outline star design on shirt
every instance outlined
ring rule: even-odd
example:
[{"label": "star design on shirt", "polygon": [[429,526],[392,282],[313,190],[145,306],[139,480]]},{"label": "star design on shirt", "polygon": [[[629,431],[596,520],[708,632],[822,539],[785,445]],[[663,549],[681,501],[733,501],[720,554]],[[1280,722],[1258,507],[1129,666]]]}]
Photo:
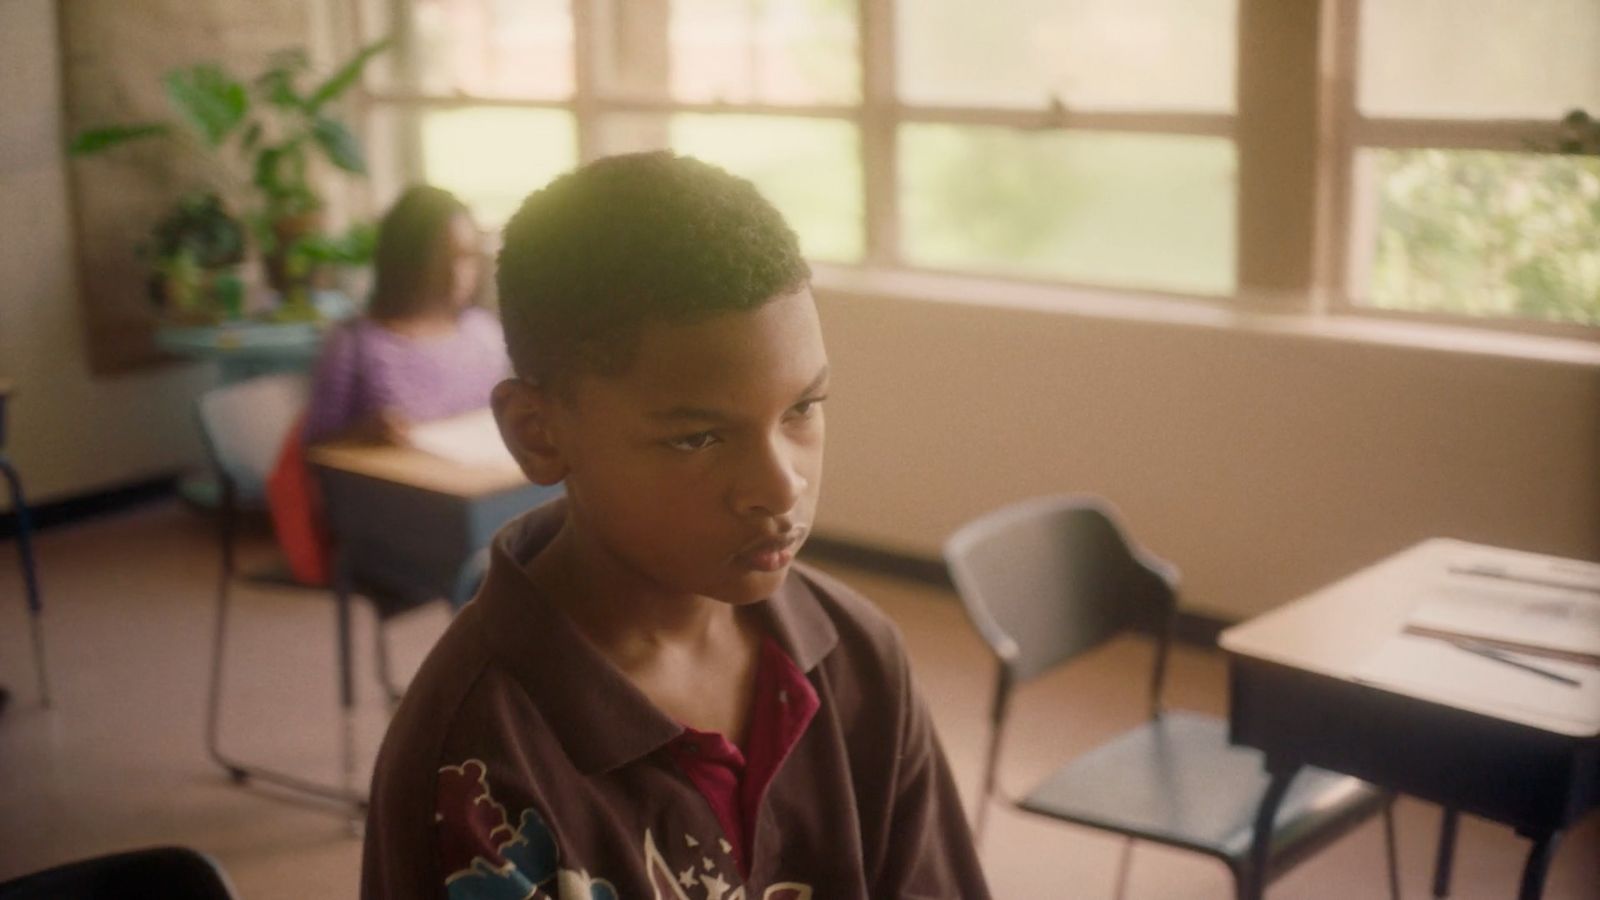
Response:
[{"label": "star design on shirt", "polygon": [[698,847],[700,842],[690,834],[684,834],[686,845],[690,848]]},{"label": "star design on shirt", "polygon": [[703,857],[702,862],[703,867],[708,872],[714,871],[714,864],[711,858],[707,857]]},{"label": "star design on shirt", "polygon": [[694,867],[692,865],[687,868],[678,874],[677,879],[680,885],[686,888],[691,888],[696,884],[696,879]]},{"label": "star design on shirt", "polygon": [[720,900],[725,895],[729,888],[729,884],[718,875],[700,876],[700,883],[705,887],[707,900]]},{"label": "star design on shirt", "polygon": [[724,855],[731,854],[732,846],[726,839],[720,839],[720,847]]}]

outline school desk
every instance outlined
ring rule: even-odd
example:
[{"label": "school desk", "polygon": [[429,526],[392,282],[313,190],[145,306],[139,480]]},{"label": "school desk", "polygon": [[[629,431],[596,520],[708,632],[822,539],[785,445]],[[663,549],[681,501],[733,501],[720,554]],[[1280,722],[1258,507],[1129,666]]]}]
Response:
[{"label": "school desk", "polygon": [[[1534,582],[1529,589],[1600,599],[1600,565],[1441,539],[1427,540],[1290,604],[1224,631],[1219,642],[1228,655],[1231,740],[1263,751],[1272,780],[1257,821],[1270,821],[1296,769],[1310,765],[1340,772],[1435,803],[1445,808],[1434,896],[1447,896],[1456,814],[1465,811],[1509,826],[1532,843],[1522,874],[1519,898],[1538,898],[1561,832],[1600,803],[1600,668],[1534,662],[1547,676],[1472,654],[1445,642],[1401,633],[1416,624],[1418,605],[1472,578],[1469,570],[1510,572]],[[1396,648],[1429,654],[1411,675],[1392,662]],[[1487,579],[1472,591],[1505,590],[1504,579]],[[1548,677],[1563,672],[1582,684],[1575,686]]]},{"label": "school desk", "polygon": [[354,707],[350,644],[350,596],[353,583],[379,588],[398,597],[417,599],[446,598],[457,604],[468,599],[482,573],[486,550],[495,531],[511,517],[559,495],[561,489],[530,484],[514,465],[463,465],[407,447],[328,445],[309,449],[307,459],[319,472],[335,548],[334,571],[337,608],[341,703],[346,713],[343,764],[347,789],[353,777],[355,752],[350,718]]}]

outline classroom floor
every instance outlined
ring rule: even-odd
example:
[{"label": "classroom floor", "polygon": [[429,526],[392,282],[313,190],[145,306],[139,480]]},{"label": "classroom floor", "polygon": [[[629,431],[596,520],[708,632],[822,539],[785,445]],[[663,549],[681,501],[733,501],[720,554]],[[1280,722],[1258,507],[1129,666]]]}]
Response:
[{"label": "classroom floor", "polygon": [[[55,706],[45,711],[37,702],[13,545],[0,544],[0,680],[14,695],[0,722],[0,880],[79,857],[163,842],[191,845],[218,857],[245,900],[351,897],[358,884],[360,845],[340,816],[258,790],[233,787],[203,753],[202,732],[216,558],[210,522],[171,502],[49,531],[38,540]],[[241,590],[224,741],[234,754],[333,780],[338,770],[332,606],[319,594],[249,585]],[[949,593],[837,567],[835,572],[873,597],[900,623],[964,795],[976,790],[992,669]],[[1148,663],[1147,647],[1132,641],[1104,647],[1084,663],[1021,694],[1002,782],[1020,789],[1066,755],[1079,751],[1138,721]],[[1120,840],[995,808],[982,855],[997,898],[1112,897]],[[1270,900],[1385,897],[1381,829],[1374,821],[1273,884]],[[1514,897],[1525,844],[1504,828],[1470,818],[1462,822],[1454,897],[1465,899]],[[1135,849],[1126,897],[1177,900],[1232,897],[1231,882],[1221,865],[1195,855],[1142,844]],[[1552,900],[1600,899],[1600,816],[1591,816],[1560,847],[1546,896]],[[1218,653],[1180,647],[1170,673],[1169,706],[1220,713],[1225,705],[1224,664]],[[1403,883],[1407,897],[1426,897],[1438,810],[1420,802],[1402,801],[1398,808]],[[358,617],[359,745],[369,765],[386,719],[372,672],[369,620]],[[398,670],[409,674],[447,620],[443,607],[421,611],[393,627]],[[259,562],[271,554],[259,537],[247,555]]]}]

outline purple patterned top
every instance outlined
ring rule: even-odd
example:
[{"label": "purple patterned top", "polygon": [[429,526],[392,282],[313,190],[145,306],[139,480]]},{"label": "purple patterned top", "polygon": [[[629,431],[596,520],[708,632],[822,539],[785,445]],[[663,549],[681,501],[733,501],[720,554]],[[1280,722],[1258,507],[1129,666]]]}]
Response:
[{"label": "purple patterned top", "polygon": [[304,432],[308,445],[332,438],[367,416],[388,407],[409,421],[420,422],[449,416],[488,406],[491,388],[510,373],[501,326],[495,313],[473,306],[462,312],[455,333],[428,337],[402,336],[365,317],[343,325],[328,335],[315,370]]}]

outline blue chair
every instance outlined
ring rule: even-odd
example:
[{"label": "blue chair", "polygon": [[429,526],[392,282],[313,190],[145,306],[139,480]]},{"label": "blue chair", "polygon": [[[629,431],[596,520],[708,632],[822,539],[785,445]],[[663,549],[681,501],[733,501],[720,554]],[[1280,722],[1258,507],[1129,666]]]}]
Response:
[{"label": "blue chair", "polygon": [[1116,893],[1122,895],[1134,838],[1211,855],[1232,872],[1239,900],[1261,900],[1267,882],[1377,813],[1384,816],[1391,896],[1399,898],[1390,795],[1357,779],[1309,768],[1298,774],[1266,834],[1258,834],[1258,811],[1270,781],[1257,750],[1229,744],[1226,722],[1214,717],[1162,709],[1161,689],[1177,607],[1177,569],[1130,543],[1109,505],[1092,496],[1043,497],[1002,508],[965,525],[945,543],[944,558],[968,617],[997,660],[1000,672],[991,708],[990,735],[975,829],[980,836],[995,787],[997,765],[1013,689],[1064,665],[1117,634],[1135,629],[1156,635],[1153,676],[1149,686],[1150,715],[1144,724],[1066,763],[1012,805],[1025,812],[1125,836]]},{"label": "blue chair", "polygon": [[47,709],[51,704],[48,683],[42,622],[42,603],[32,546],[32,524],[22,487],[20,476],[5,451],[7,401],[12,391],[11,382],[0,377],[0,471],[8,485],[25,585],[25,597],[30,619],[30,629],[35,661],[37,682],[41,703]]}]

